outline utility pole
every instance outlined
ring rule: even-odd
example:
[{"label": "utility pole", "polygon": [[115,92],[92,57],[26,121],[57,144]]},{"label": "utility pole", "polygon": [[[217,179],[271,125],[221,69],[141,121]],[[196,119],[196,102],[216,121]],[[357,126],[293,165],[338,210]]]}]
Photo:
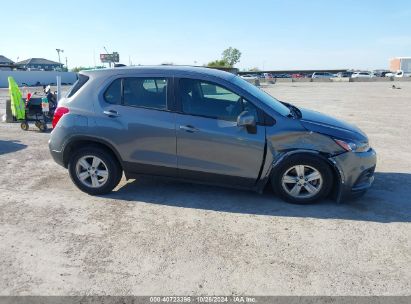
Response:
[{"label": "utility pole", "polygon": [[68,68],[67,57],[65,57],[66,67],[68,73]]},{"label": "utility pole", "polygon": [[58,57],[60,66],[61,68],[61,62],[60,53],[63,53],[65,51],[63,49],[59,49],[57,48],[56,50],[58,54]]}]

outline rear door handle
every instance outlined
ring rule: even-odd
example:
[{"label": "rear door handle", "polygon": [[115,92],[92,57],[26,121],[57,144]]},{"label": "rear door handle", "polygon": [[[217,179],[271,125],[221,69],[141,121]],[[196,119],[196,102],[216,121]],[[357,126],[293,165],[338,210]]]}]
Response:
[{"label": "rear door handle", "polygon": [[183,130],[187,132],[193,133],[198,131],[200,130],[190,125],[185,125],[187,126],[180,126],[180,130]]},{"label": "rear door handle", "polygon": [[117,111],[113,110],[106,110],[102,112],[104,113],[102,114],[104,114],[110,117],[119,117],[120,115]]}]

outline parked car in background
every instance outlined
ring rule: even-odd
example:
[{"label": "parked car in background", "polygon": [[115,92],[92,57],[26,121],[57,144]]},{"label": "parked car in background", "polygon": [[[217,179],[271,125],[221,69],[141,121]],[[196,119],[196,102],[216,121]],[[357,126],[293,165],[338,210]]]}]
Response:
[{"label": "parked car in background", "polygon": [[388,72],[384,74],[384,77],[394,77],[395,75],[395,73],[393,72]]},{"label": "parked car in background", "polygon": [[303,78],[303,75],[298,73],[294,73],[296,74],[292,74],[291,77],[292,78]]},{"label": "parked car in background", "polygon": [[375,77],[385,77],[385,74],[389,73],[391,71],[385,70],[374,70],[373,73]]},{"label": "parked car in background", "polygon": [[257,76],[249,74],[245,74],[247,75],[241,75],[240,77],[247,80],[257,80],[258,78]]},{"label": "parked car in background", "polygon": [[331,73],[327,72],[315,72],[313,73],[311,78],[315,79],[322,78],[331,78],[335,76]]},{"label": "parked car in background", "polygon": [[354,73],[352,72],[347,71],[345,72],[340,72],[336,74],[336,77],[343,78],[347,78],[352,77],[350,76]]},{"label": "parked car in background", "polygon": [[395,73],[394,77],[398,78],[407,77],[411,77],[411,73],[405,73],[404,71],[400,70]]},{"label": "parked car in background", "polygon": [[274,74],[273,77],[276,78],[291,78],[291,76],[292,75],[288,74],[282,73],[284,74]]},{"label": "parked car in background", "polygon": [[241,78],[230,73],[207,68],[175,66],[119,68],[79,72],[78,80],[65,98],[61,99],[53,120],[53,129],[49,142],[50,152],[55,161],[67,169],[74,184],[81,190],[92,195],[107,194],[117,186],[124,172],[127,179],[136,178],[142,175],[158,175],[195,182],[244,188],[262,192],[266,185],[270,184],[278,195],[285,200],[294,203],[307,203],[319,200],[331,194],[338,200],[364,193],[372,184],[377,155],[369,145],[367,136],[357,127],[323,114],[305,109],[278,100]]},{"label": "parked car in background", "polygon": [[363,72],[354,72],[351,76],[351,78],[371,78],[375,76],[370,72],[366,71],[361,71]]},{"label": "parked car in background", "polygon": [[273,77],[274,76],[270,73],[263,73],[264,78],[267,79],[272,79]]}]

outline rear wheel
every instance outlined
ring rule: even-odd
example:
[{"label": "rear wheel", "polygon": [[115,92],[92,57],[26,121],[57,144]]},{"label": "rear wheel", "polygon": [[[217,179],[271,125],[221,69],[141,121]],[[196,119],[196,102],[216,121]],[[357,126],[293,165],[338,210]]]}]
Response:
[{"label": "rear wheel", "polygon": [[308,155],[295,155],[282,162],[276,170],[272,178],[272,186],[275,192],[283,199],[292,203],[302,204],[315,202],[325,197],[331,190],[333,175],[331,169],[324,161],[317,157]]},{"label": "rear wheel", "polygon": [[37,125],[38,128],[41,132],[45,132],[47,129],[47,124],[42,122],[39,122]]},{"label": "rear wheel", "polygon": [[111,154],[104,150],[96,147],[87,147],[79,150],[71,157],[68,167],[71,179],[79,189],[89,194],[94,195],[105,194],[111,192],[118,184],[122,175],[122,171],[120,166],[116,160]]}]

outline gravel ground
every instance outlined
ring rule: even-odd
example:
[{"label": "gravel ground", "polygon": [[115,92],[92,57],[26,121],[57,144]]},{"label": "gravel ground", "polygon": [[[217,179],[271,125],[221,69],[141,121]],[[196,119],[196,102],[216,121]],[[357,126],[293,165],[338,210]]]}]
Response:
[{"label": "gravel ground", "polygon": [[[48,135],[34,131],[22,132],[18,124],[0,124],[0,295],[151,295],[155,294],[226,295],[237,294],[260,295],[411,295],[411,156],[408,137],[411,133],[411,83],[397,83],[403,89],[391,89],[392,83],[280,83],[265,89],[280,99],[333,115],[356,124],[366,132],[378,154],[376,180],[373,188],[361,199],[340,204],[330,201],[308,206],[297,206],[283,203],[268,190],[262,195],[251,192],[196,185],[153,178],[144,178],[128,181],[124,179],[112,194],[100,197],[91,197],[77,190],[65,170],[52,161],[47,148]],[[0,114],[4,113],[4,100],[8,90],[0,89]]]}]

